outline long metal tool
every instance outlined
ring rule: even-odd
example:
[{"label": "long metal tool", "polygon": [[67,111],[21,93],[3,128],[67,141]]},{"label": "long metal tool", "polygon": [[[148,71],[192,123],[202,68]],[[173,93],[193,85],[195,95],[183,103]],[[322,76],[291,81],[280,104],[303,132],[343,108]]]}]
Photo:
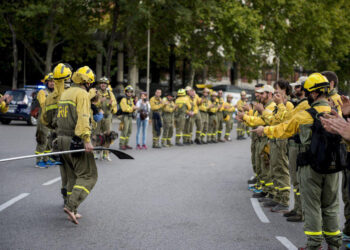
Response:
[{"label": "long metal tool", "polygon": [[[68,154],[81,152],[85,152],[85,149],[76,149],[78,150],[74,150],[60,151],[42,154],[37,154],[22,156],[15,157],[4,159],[0,159],[0,162],[4,162],[32,158],[49,156],[58,155]],[[106,150],[112,153],[117,157],[120,159],[134,159],[133,157],[125,153],[118,150],[113,149],[109,148],[101,147],[94,147],[94,149],[92,150],[97,151]]]}]

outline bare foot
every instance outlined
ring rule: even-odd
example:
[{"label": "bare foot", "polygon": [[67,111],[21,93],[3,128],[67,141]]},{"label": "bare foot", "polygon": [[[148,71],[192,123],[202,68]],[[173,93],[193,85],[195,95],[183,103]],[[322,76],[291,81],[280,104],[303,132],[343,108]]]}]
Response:
[{"label": "bare foot", "polygon": [[[78,214],[75,214],[76,219],[81,219],[82,217],[82,215],[77,213]],[[68,216],[68,219],[72,221],[73,220],[69,217],[71,216]]]},{"label": "bare foot", "polygon": [[79,224],[76,218],[76,217],[73,212],[72,212],[68,209],[65,207],[64,210],[65,213],[67,213],[71,221],[76,224]]}]

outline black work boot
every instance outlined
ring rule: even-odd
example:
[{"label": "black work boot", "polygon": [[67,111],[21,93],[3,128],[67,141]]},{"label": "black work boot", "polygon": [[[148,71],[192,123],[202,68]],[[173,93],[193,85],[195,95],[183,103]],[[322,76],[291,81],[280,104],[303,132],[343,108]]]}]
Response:
[{"label": "black work boot", "polygon": [[297,215],[297,213],[293,210],[292,210],[288,212],[283,215],[285,217],[291,217]]},{"label": "black work boot", "polygon": [[267,197],[265,196],[269,193],[262,192],[260,193],[255,193],[251,196],[254,198],[260,198]]},{"label": "black work boot", "polygon": [[276,202],[272,200],[271,201],[265,202],[263,204],[264,207],[274,207],[278,205],[279,203]]},{"label": "black work boot", "polygon": [[288,222],[302,222],[304,221],[302,216],[300,215],[294,215],[296,216],[291,216],[286,219]]}]

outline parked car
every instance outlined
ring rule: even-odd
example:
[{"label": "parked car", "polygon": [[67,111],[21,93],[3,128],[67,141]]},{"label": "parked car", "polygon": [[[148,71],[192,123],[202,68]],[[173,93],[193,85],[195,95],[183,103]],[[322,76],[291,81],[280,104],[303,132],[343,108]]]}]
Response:
[{"label": "parked car", "polygon": [[11,120],[25,121],[29,125],[37,125],[37,119],[30,115],[31,107],[32,101],[33,103],[33,98],[41,88],[45,88],[45,86],[37,86],[26,86],[22,88],[14,90],[9,90],[4,93],[10,95],[14,97],[10,104],[7,113],[0,114],[0,122],[3,124],[10,124]]}]

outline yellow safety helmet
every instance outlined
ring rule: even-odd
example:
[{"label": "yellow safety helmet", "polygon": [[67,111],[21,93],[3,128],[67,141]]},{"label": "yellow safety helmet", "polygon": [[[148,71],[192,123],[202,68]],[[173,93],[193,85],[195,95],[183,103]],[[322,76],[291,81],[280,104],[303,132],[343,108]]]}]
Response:
[{"label": "yellow safety helmet", "polygon": [[53,79],[56,80],[64,80],[72,77],[72,72],[71,67],[67,64],[60,63],[54,68],[53,73]]},{"label": "yellow safety helmet", "polygon": [[110,82],[108,78],[104,76],[100,78],[98,82],[98,83],[102,84],[101,83],[109,84]]},{"label": "yellow safety helmet", "polygon": [[185,89],[185,91],[188,91],[193,89],[189,86],[188,85]]},{"label": "yellow safety helmet", "polygon": [[304,90],[309,91],[307,92],[312,92],[317,90],[324,93],[328,93],[329,92],[330,84],[327,78],[320,73],[313,73],[307,78],[303,86]]},{"label": "yellow safety helmet", "polygon": [[53,80],[53,73],[47,73],[49,74],[45,75],[44,79],[41,80],[41,82],[45,83],[45,82]]},{"label": "yellow safety helmet", "polygon": [[205,92],[209,93],[211,91],[207,88],[204,88],[203,93]]},{"label": "yellow safety helmet", "polygon": [[226,115],[224,119],[224,121],[229,121],[230,120],[230,116],[228,115]]},{"label": "yellow safety helmet", "polygon": [[75,72],[74,73],[72,77],[73,82],[77,84],[86,84],[84,83],[92,84],[95,80],[95,76],[93,71],[87,66],[84,66],[80,68]]},{"label": "yellow safety helmet", "polygon": [[186,94],[186,93],[185,89],[182,88],[178,90],[177,95],[178,96],[185,96]]},{"label": "yellow safety helmet", "polygon": [[231,98],[233,98],[232,94],[227,94],[226,98],[228,99],[229,98],[233,99]]},{"label": "yellow safety helmet", "polygon": [[241,95],[246,95],[246,92],[245,91],[241,91]]},{"label": "yellow safety helmet", "polygon": [[134,91],[133,87],[130,85],[129,85],[125,87],[124,92],[130,91]]}]

